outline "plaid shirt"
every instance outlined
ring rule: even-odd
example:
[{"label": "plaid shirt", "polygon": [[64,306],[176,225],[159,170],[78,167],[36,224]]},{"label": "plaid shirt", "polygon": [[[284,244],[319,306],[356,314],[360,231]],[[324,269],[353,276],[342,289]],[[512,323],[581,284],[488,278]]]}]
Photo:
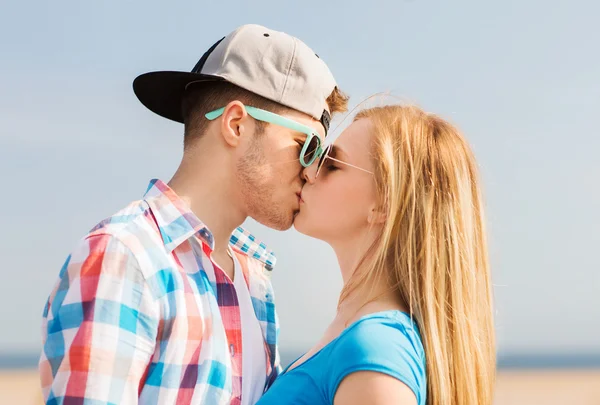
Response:
[{"label": "plaid shirt", "polygon": [[[45,307],[43,318],[43,348],[39,366],[44,397],[47,404],[83,404],[96,405],[119,404],[240,404],[242,389],[242,348],[240,311],[233,283],[210,259],[214,244],[212,234],[165,183],[153,179],[144,198],[97,225],[68,257]],[[275,260],[273,254],[239,227],[231,237],[231,245],[240,263],[265,340],[267,389],[280,370],[277,346],[278,323],[274,306],[270,274]]]}]

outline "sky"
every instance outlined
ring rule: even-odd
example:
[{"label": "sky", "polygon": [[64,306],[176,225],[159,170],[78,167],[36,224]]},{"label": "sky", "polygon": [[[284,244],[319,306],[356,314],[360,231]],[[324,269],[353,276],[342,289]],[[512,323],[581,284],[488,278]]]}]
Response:
[{"label": "sky", "polygon": [[[486,197],[499,347],[501,354],[553,354],[600,353],[600,189],[600,137],[597,120],[600,103],[599,2],[587,1],[506,0],[501,2],[421,0],[364,2],[344,1],[307,1],[291,4],[278,1],[227,2],[173,1],[3,1],[0,16],[0,221],[0,277],[0,353],[34,352],[40,349],[42,309],[65,259],[78,240],[96,223],[143,195],[150,178],[170,179],[182,155],[182,126],[149,113],[135,98],[130,84],[137,75],[152,70],[190,70],[208,47],[241,24],[255,23],[292,34],[307,43],[329,66],[353,105],[375,92],[386,91],[438,114],[460,127],[475,150],[481,169]],[[245,225],[273,249],[279,258],[273,277],[281,326],[282,350],[302,350],[315,343],[334,315],[341,279],[333,251],[325,244],[291,230],[281,233],[249,221]]]}]

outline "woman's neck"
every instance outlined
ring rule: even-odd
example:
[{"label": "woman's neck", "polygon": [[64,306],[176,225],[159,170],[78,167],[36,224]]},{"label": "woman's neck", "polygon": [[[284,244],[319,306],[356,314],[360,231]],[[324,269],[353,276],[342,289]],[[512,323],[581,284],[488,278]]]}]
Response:
[{"label": "woman's neck", "polygon": [[345,322],[346,326],[364,316],[372,313],[395,309],[408,312],[408,307],[404,303],[396,286],[392,286],[386,274],[390,269],[384,268],[378,277],[368,277],[364,278],[360,276],[366,272],[373,271],[373,263],[372,258],[367,256],[368,248],[363,251],[354,253],[347,257],[338,254],[338,259],[344,281],[342,292],[336,315],[336,320]]},{"label": "woman's neck", "polygon": [[366,265],[366,258],[369,252],[370,247],[375,243],[377,236],[377,230],[368,228],[352,234],[345,234],[341,238],[328,242],[333,249],[336,255],[340,269],[344,285],[345,287],[351,277],[359,266],[362,268]]}]

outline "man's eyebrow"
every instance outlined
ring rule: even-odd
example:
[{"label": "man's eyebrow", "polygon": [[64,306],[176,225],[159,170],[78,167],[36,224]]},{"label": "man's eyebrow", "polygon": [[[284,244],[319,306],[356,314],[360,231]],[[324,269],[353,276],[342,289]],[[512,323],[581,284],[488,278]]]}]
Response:
[{"label": "man's eyebrow", "polygon": [[308,135],[306,133],[299,131],[294,131],[294,137],[298,139],[298,140],[305,141],[307,139]]}]

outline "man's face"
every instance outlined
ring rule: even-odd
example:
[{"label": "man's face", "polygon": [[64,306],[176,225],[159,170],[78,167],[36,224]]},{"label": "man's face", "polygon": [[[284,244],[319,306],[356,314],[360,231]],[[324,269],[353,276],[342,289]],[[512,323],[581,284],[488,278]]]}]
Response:
[{"label": "man's face", "polygon": [[[298,132],[273,124],[268,124],[263,133],[254,137],[238,164],[237,171],[239,183],[246,204],[248,215],[257,221],[273,229],[285,230],[290,228],[299,209],[300,195],[304,182],[301,175],[304,168],[301,164],[299,158],[303,145],[307,137],[304,133]],[[280,114],[280,115],[315,129],[323,142],[324,139],[324,129],[321,123],[305,114],[294,111]]]}]

